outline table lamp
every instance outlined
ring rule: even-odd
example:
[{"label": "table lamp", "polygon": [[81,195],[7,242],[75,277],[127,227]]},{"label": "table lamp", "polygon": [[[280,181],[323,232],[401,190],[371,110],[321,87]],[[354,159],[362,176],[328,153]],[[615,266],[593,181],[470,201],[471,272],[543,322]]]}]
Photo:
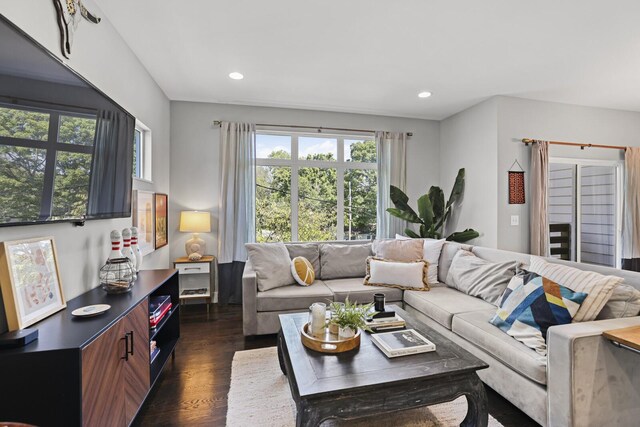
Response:
[{"label": "table lamp", "polygon": [[202,211],[181,211],[179,231],[182,232],[189,232],[193,233],[192,238],[187,241],[185,245],[186,253],[190,260],[199,260],[206,252],[206,245],[204,240],[199,237],[198,233],[207,232],[211,232],[210,217],[210,213]]}]

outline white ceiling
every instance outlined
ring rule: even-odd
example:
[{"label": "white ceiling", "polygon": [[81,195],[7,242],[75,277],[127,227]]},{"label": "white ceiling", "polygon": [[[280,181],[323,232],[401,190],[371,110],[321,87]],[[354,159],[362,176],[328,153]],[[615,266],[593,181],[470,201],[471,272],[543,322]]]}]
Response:
[{"label": "white ceiling", "polygon": [[[531,1],[497,0],[315,0],[194,0],[181,2],[164,0],[96,0],[105,15],[110,20],[170,99],[313,109],[435,119],[445,118],[493,95],[507,95],[566,103],[640,111],[640,3],[636,0],[553,0]],[[245,80],[235,81],[227,77],[232,70],[245,74]],[[423,89],[434,92],[431,98],[419,99],[416,94]]]}]

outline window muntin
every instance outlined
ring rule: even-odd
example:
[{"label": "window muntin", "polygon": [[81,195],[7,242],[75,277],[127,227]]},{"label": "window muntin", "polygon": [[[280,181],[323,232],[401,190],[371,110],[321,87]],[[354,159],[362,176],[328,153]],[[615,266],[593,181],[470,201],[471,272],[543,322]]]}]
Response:
[{"label": "window muntin", "polygon": [[312,241],[353,239],[370,239],[376,232],[377,180],[376,145],[372,135],[317,135],[292,132],[281,132],[258,130],[256,137],[256,241]]}]

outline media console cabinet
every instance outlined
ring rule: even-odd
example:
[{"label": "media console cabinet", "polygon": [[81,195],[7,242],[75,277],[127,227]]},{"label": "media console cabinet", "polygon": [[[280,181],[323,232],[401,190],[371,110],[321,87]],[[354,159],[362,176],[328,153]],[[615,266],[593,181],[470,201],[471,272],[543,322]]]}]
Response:
[{"label": "media console cabinet", "polygon": [[[32,326],[38,329],[39,339],[21,348],[0,350],[0,422],[9,421],[21,422],[41,426],[128,426],[133,420],[168,359],[172,355],[180,335],[179,314],[179,283],[176,269],[141,271],[131,291],[125,294],[110,295],[98,287],[67,302],[67,308]],[[149,297],[154,295],[170,295],[173,306],[155,329],[149,328]],[[94,317],[82,318],[72,316],[71,312],[77,308],[94,304],[108,304],[112,307],[105,313]],[[155,340],[161,351],[154,360],[150,360],[150,340]]]}]

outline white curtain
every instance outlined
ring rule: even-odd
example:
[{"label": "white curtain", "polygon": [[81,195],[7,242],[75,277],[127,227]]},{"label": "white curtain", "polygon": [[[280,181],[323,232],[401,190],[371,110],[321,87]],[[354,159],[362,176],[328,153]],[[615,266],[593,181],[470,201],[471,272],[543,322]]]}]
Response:
[{"label": "white curtain", "polygon": [[241,303],[241,277],[247,255],[244,245],[255,240],[255,125],[246,123],[238,123],[222,122],[220,138],[220,185],[218,227],[218,256],[220,284],[219,299],[222,303]]},{"label": "white curtain", "polygon": [[625,154],[625,188],[622,249],[622,268],[627,270],[640,271],[640,148],[636,147],[627,147]]},{"label": "white curtain", "polygon": [[395,237],[396,233],[403,234],[406,227],[406,221],[391,216],[385,209],[393,207],[390,197],[390,185],[394,185],[404,191],[406,190],[406,133],[390,132],[377,131],[375,135],[377,147],[378,173],[378,192],[377,215],[377,239]]},{"label": "white curtain", "polygon": [[548,188],[549,164],[548,141],[536,141],[533,145],[531,153],[530,206],[530,250],[531,254],[541,256],[550,256],[550,250],[548,210]]}]

